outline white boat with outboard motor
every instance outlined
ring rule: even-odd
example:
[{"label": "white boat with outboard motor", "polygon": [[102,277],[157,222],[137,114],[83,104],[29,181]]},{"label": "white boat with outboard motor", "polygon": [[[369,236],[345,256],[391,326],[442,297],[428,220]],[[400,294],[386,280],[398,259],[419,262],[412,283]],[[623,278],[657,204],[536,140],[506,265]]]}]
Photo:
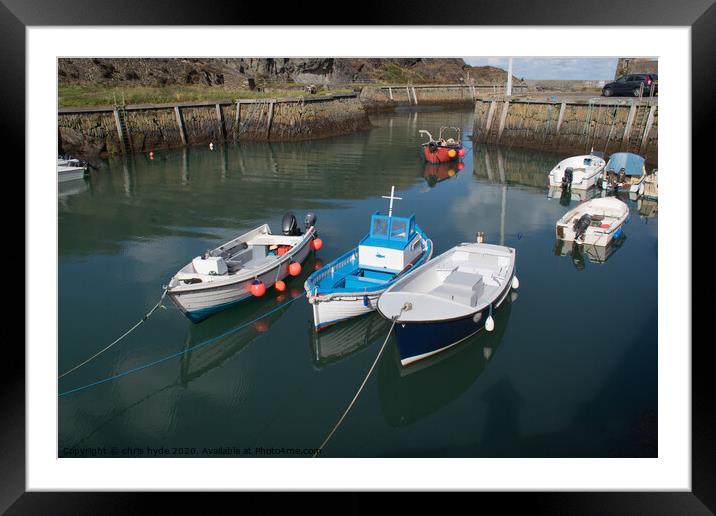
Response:
[{"label": "white boat with outboard motor", "polygon": [[301,265],[312,249],[321,248],[315,229],[316,215],[308,213],[305,219],[305,232],[301,231],[294,215],[289,212],[284,215],[282,222],[282,234],[272,234],[269,224],[264,224],[196,257],[176,273],[166,287],[168,295],[192,322],[198,322],[217,312],[254,296],[262,296],[268,287],[281,285],[285,289],[282,280],[289,275],[296,276],[301,272]]},{"label": "white boat with outboard motor", "polygon": [[571,157],[563,160],[556,165],[550,172],[548,176],[549,180],[549,186],[575,190],[586,190],[591,187],[596,185],[598,181],[601,177],[606,165],[603,153],[594,151],[589,154]]},{"label": "white boat with outboard motor", "polygon": [[460,244],[411,272],[396,282],[380,296],[377,306],[379,313],[386,318],[396,322],[393,326],[402,365],[407,365],[452,347],[483,329],[491,331],[495,328],[492,314],[503,302],[511,290],[519,288],[519,282],[515,274],[516,249],[504,246],[482,243],[483,236],[478,233],[478,242]]},{"label": "white boat with outboard motor", "polygon": [[590,200],[580,204],[560,218],[556,224],[556,238],[560,240],[573,241],[577,243],[598,246],[607,246],[613,239],[621,237],[622,228],[628,218],[629,208],[624,202],[614,197],[605,197]]},{"label": "white boat with outboard motor", "polygon": [[62,157],[58,157],[57,166],[58,182],[65,182],[84,178],[87,173],[88,166],[86,162],[67,156]]},{"label": "white boat with outboard motor", "polygon": [[319,330],[335,323],[374,311],[381,294],[400,277],[430,259],[433,247],[432,242],[415,222],[415,215],[401,217],[393,215],[393,200],[399,198],[394,196],[394,186],[390,196],[382,196],[391,200],[388,215],[376,212],[371,216],[370,231],[359,243],[357,247],[328,263],[310,275],[304,285],[309,302],[312,306],[315,330]]}]

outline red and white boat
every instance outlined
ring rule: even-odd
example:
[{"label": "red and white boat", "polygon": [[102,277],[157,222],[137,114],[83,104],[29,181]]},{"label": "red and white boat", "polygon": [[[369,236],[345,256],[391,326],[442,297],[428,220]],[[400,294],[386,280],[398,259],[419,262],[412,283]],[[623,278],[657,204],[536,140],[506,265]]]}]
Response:
[{"label": "red and white boat", "polygon": [[[458,160],[465,155],[465,151],[461,143],[461,130],[456,127],[445,127],[441,127],[438,139],[434,139],[430,132],[426,130],[419,130],[420,134],[427,137],[428,141],[422,144],[425,160],[431,163],[444,163]],[[446,131],[450,131],[454,133],[455,137],[444,138]]]}]

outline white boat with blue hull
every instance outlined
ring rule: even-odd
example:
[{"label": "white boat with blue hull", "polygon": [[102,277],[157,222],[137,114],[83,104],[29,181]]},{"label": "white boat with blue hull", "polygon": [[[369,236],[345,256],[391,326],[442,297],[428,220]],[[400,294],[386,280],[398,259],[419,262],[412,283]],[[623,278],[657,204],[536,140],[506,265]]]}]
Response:
[{"label": "white boat with blue hull", "polygon": [[217,312],[257,295],[263,295],[266,289],[291,274],[290,268],[293,263],[302,263],[308,256],[311,250],[311,242],[316,236],[315,224],[316,218],[313,214],[306,215],[306,230],[302,233],[292,213],[284,215],[282,234],[274,235],[267,223],[195,258],[174,275],[167,286],[167,294],[192,322],[198,322]]},{"label": "white boat with blue hull", "polygon": [[388,319],[395,320],[394,331],[402,365],[407,365],[445,350],[467,339],[484,328],[491,332],[494,328],[493,311],[499,308],[512,289],[518,288],[519,283],[515,275],[515,261],[516,253],[513,248],[483,243],[463,243],[407,274],[383,293],[378,302],[378,312]]},{"label": "white boat with blue hull", "polygon": [[388,216],[377,212],[372,215],[370,231],[355,248],[329,263],[309,276],[304,285],[313,311],[314,325],[317,330],[338,322],[374,311],[380,295],[397,280],[411,270],[429,260],[432,255],[433,243],[415,222],[415,216],[401,217],[391,215],[394,197],[394,186],[389,198],[391,202]]}]

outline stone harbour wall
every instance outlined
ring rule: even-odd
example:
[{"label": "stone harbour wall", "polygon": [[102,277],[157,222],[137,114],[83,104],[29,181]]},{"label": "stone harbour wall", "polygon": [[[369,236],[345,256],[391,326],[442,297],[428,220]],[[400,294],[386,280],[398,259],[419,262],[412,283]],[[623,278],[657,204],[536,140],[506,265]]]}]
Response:
[{"label": "stone harbour wall", "polygon": [[367,129],[371,127],[366,111],[356,95],[334,95],[336,96],[241,101],[237,102],[147,105],[128,106],[124,108],[89,108],[61,109],[58,114],[59,153],[68,153],[77,158],[90,159],[100,156],[152,151],[194,145],[232,141],[294,141],[339,135]]},{"label": "stone harbour wall", "polygon": [[475,106],[475,117],[473,137],[477,142],[578,154],[588,152],[592,149],[608,154],[621,151],[637,153],[645,157],[650,164],[656,165],[658,161],[658,103],[654,100],[636,99],[612,100],[604,99],[592,100],[537,100],[495,98],[477,100]]}]

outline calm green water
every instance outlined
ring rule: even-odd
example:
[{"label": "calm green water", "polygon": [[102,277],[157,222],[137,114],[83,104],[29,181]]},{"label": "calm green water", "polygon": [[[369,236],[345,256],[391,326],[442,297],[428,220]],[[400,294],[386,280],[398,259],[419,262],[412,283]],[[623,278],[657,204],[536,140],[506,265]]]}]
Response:
[{"label": "calm green water", "polygon": [[[229,145],[213,150],[194,148],[110,161],[83,183],[59,189],[59,369],[62,373],[117,338],[155,304],[167,280],[192,257],[266,221],[278,232],[283,212],[293,211],[301,221],[308,210],[315,212],[324,245],[315,258],[327,262],[354,246],[367,229],[371,212],[388,209],[384,196],[396,185],[396,213],[413,213],[434,242],[436,255],[484,230],[488,241],[516,247],[520,289],[517,298],[498,312],[496,331],[476,337],[411,369],[401,369],[392,340],[353,410],[323,452],[324,456],[607,457],[657,455],[657,219],[655,206],[628,201],[632,214],[624,240],[604,254],[574,253],[555,247],[554,223],[576,200],[549,198],[545,175],[561,156],[524,150],[470,147],[462,171],[426,167],[418,151],[418,128],[436,132],[441,125],[461,125],[466,136],[472,134],[472,112],[423,111],[375,115],[373,131],[325,140],[298,143]],[[374,313],[314,336],[309,305],[301,298],[237,332],[230,331],[302,293],[302,282],[314,265],[312,257],[281,299],[273,292],[193,325],[171,303],[110,351],[58,383],[60,393],[111,376],[213,339],[211,343],[142,371],[59,399],[59,456],[74,456],[81,449],[103,448],[110,456],[148,456],[148,448],[168,448],[171,456],[201,456],[206,448],[264,449],[307,449],[319,446],[352,398],[387,334],[388,324]]]}]

